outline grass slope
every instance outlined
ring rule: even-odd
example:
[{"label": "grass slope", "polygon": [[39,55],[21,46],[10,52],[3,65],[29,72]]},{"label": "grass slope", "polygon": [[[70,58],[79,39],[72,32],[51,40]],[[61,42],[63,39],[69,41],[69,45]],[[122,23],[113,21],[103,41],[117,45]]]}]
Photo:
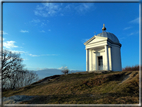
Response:
[{"label": "grass slope", "polygon": [[46,78],[35,83],[29,86],[24,87],[17,90],[8,90],[3,92],[3,97],[6,97],[14,95],[23,95],[36,96],[35,98],[29,101],[22,102],[22,103],[27,104],[138,104],[139,102],[139,72],[137,71],[131,71],[123,72],[125,71],[121,72],[112,72],[105,74],[92,73],[82,74],[71,74],[58,76],[53,78],[48,81],[47,82]]}]

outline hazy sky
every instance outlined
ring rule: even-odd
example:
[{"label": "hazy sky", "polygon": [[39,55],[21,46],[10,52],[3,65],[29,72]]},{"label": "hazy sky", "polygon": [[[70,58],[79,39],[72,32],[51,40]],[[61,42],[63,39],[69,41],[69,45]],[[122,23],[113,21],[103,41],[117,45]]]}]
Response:
[{"label": "hazy sky", "polygon": [[27,69],[34,70],[44,69],[49,68],[53,68],[58,69],[66,65],[70,70],[81,70],[86,71],[86,53],[85,49],[84,42],[92,37],[96,34],[102,33],[103,22],[108,30],[105,31],[115,34],[119,40],[122,45],[121,50],[122,63],[122,67],[128,66],[132,66],[138,64],[139,64],[139,3],[3,3],[3,41],[4,49],[6,49],[17,52],[21,52],[21,56],[24,60],[23,62],[26,66]]}]

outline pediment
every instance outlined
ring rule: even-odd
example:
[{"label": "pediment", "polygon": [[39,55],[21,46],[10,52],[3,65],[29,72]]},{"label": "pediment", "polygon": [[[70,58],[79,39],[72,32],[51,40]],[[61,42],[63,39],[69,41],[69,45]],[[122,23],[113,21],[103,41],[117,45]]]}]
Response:
[{"label": "pediment", "polygon": [[107,37],[105,37],[93,36],[93,37],[84,43],[84,45],[92,44],[93,43],[101,41],[107,40]]}]

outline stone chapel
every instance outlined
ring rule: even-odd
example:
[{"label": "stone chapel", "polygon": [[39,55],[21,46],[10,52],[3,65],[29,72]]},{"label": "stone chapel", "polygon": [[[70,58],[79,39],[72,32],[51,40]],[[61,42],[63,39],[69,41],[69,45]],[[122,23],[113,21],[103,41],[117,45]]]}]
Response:
[{"label": "stone chapel", "polygon": [[118,39],[113,33],[107,32],[106,31],[105,25],[103,23],[102,33],[95,35],[87,41],[84,43],[86,51],[86,71],[90,71],[88,72],[95,71],[103,70],[112,71],[122,71],[121,56],[121,45]]}]

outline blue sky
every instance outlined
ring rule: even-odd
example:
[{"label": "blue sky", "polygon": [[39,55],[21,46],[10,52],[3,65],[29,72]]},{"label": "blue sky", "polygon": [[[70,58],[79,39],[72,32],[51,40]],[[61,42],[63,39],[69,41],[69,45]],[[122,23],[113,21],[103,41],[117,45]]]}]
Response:
[{"label": "blue sky", "polygon": [[67,66],[71,70],[77,70],[86,71],[86,53],[85,49],[84,42],[92,37],[96,34],[102,33],[103,22],[108,30],[105,31],[115,34],[119,40],[122,45],[121,49],[122,65],[123,68],[127,66],[133,66],[139,63],[139,3],[3,3],[3,48],[6,49],[17,52],[21,52],[21,56],[24,60],[23,59],[23,64],[25,64],[27,69],[32,70],[55,69],[59,69]]}]

